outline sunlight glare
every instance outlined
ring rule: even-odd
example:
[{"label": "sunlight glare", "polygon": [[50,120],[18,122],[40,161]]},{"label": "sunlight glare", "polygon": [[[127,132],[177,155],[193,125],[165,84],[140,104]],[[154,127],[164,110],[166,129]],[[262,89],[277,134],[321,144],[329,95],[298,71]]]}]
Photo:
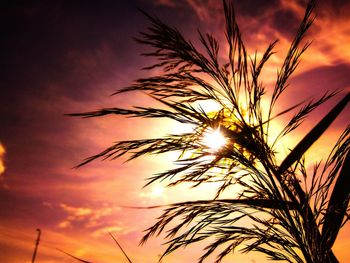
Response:
[{"label": "sunlight glare", "polygon": [[217,151],[224,146],[227,142],[227,137],[226,139],[220,131],[220,128],[218,128],[215,130],[214,130],[210,128],[205,134],[203,140],[203,144],[209,148],[210,150],[214,152]]},{"label": "sunlight glare", "polygon": [[160,186],[157,186],[153,188],[152,192],[152,196],[157,197],[159,197],[163,195],[164,189],[164,188]]},{"label": "sunlight glare", "polygon": [[160,199],[158,198],[166,199],[167,197],[165,193],[165,189],[164,186],[160,185],[156,185],[158,186],[153,186],[152,188],[147,191],[141,191],[139,194],[140,197],[145,197],[149,199]]},{"label": "sunlight glare", "polygon": [[217,101],[211,100],[203,100],[198,102],[198,106],[205,110],[204,111],[208,113],[211,112],[217,112],[221,110],[222,109],[222,105],[220,105]]}]

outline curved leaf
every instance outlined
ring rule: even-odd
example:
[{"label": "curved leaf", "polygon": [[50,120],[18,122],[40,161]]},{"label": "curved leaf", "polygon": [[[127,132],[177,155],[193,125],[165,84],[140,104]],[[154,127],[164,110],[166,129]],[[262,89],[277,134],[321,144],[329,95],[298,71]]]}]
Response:
[{"label": "curved leaf", "polygon": [[328,206],[327,211],[324,217],[324,223],[322,231],[322,239],[326,247],[330,249],[333,245],[335,241],[342,224],[344,217],[346,214],[347,207],[349,203],[350,191],[350,152],[348,152],[343,164],[342,168],[340,172],[331,196],[329,202]]},{"label": "curved leaf", "polygon": [[345,107],[350,100],[350,93],[349,93],[320,121],[307,135],[306,135],[282,162],[277,171],[277,174],[281,175],[295,162],[299,160],[311,146],[314,142],[318,140],[319,138],[326,130],[330,125],[337,117]]}]

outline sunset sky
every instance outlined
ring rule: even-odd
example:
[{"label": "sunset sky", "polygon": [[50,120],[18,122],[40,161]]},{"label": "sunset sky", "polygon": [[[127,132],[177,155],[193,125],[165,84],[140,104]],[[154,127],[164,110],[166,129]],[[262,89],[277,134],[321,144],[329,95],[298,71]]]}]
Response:
[{"label": "sunset sky", "polygon": [[[0,91],[0,262],[17,263],[31,261],[37,228],[43,230],[36,263],[61,262],[77,262],[57,250],[57,248],[95,263],[128,262],[108,234],[112,232],[135,263],[155,263],[165,248],[162,237],[152,239],[143,246],[137,246],[145,231],[161,213],[161,209],[146,210],[126,208],[126,206],[148,206],[210,197],[215,189],[205,188],[190,191],[184,187],[165,189],[159,183],[142,189],[146,178],[169,167],[172,156],[145,158],[126,163],[124,159],[103,162],[97,161],[78,169],[73,168],[85,158],[101,151],[117,140],[146,138],[177,131],[177,126],[170,121],[127,119],[120,117],[108,117],[93,119],[83,119],[64,116],[68,113],[89,111],[105,107],[130,107],[134,105],[149,105],[153,102],[143,95],[132,93],[121,96],[109,96],[115,91],[130,84],[137,78],[150,76],[151,72],[140,70],[153,62],[139,55],[146,49],[132,39],[147,29],[148,21],[138,9],[142,9],[176,27],[189,39],[197,43],[197,28],[213,34],[224,45],[224,22],[221,0],[140,0],[118,1],[39,1],[8,1],[0,4],[1,52]],[[341,88],[345,90],[321,107],[289,141],[292,147],[350,88],[350,0],[320,0],[316,9],[317,17],[307,36],[312,43],[290,82],[289,92],[282,98],[280,107],[290,106],[306,98],[321,96],[327,90],[332,91]],[[277,39],[276,53],[271,59],[263,76],[267,89],[276,81],[277,69],[302,18],[305,5],[304,0],[236,0],[236,11],[239,25],[250,54],[264,51],[269,43]],[[349,121],[350,111],[349,105],[313,149],[313,155],[308,156],[310,162],[323,159]],[[164,259],[163,263],[194,262],[200,256],[204,243],[174,253]],[[350,224],[341,230],[334,251],[341,263],[350,259]],[[267,262],[261,254],[241,255],[237,253],[226,258],[223,262]]]}]

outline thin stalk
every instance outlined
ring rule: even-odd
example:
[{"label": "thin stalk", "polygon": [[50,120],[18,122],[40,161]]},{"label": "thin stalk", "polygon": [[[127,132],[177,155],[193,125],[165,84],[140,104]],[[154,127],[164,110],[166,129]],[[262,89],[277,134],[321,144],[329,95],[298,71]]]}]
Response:
[{"label": "thin stalk", "polygon": [[[283,161],[275,173],[279,176],[283,174],[295,161],[299,160],[302,156],[311,146],[325,131],[345,107],[350,100],[350,92],[307,134]],[[306,199],[305,193],[299,183],[295,180],[294,189],[298,196],[300,203],[301,207],[304,207],[302,215],[304,220],[305,227],[310,227],[310,223],[312,228],[316,234],[316,241],[319,249],[322,249],[321,242],[321,235],[319,230],[318,230],[312,210]],[[330,248],[327,253],[330,253],[331,262],[338,262],[338,261]],[[313,239],[309,235],[308,240]],[[312,232],[306,234],[312,234],[313,230]]]},{"label": "thin stalk", "polygon": [[[274,179],[274,176],[278,180],[282,188],[287,195],[292,201],[292,203],[295,203],[297,208],[299,204],[290,190],[284,183],[279,174],[276,174],[275,170],[272,165],[268,162],[263,162],[263,165],[275,189],[275,192],[277,195],[278,200],[284,200],[276,183]],[[300,233],[300,232],[296,226],[288,207],[287,208],[286,202],[281,201],[281,203],[284,209],[282,210],[284,211],[291,226],[293,230],[292,234],[295,238],[298,244],[300,244],[299,248],[300,248],[304,257],[307,262],[311,263],[313,262],[308,252],[305,248],[303,244],[304,243],[301,237],[298,233]]]},{"label": "thin stalk", "polygon": [[38,248],[40,241],[41,233],[41,229],[36,229],[37,233],[38,231],[37,238],[35,243],[35,247],[33,253],[32,259],[32,263],[34,263],[36,258]]},{"label": "thin stalk", "polygon": [[339,174],[333,190],[329,201],[324,223],[322,231],[322,240],[325,245],[326,249],[332,247],[335,241],[342,224],[345,213],[348,206],[350,190],[349,191],[350,175],[350,152],[348,152],[344,160],[342,169]]},{"label": "thin stalk", "polygon": [[128,261],[130,263],[132,263],[131,259],[130,259],[119,243],[116,239],[112,234],[113,233],[109,233],[112,238],[118,246]]}]

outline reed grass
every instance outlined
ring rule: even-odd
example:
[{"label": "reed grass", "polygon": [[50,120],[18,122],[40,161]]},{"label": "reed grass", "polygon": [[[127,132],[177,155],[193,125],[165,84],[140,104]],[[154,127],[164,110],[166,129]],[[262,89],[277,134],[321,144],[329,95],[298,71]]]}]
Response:
[{"label": "reed grass", "polygon": [[[167,247],[163,256],[194,243],[209,239],[198,262],[202,262],[210,255],[215,252],[217,262],[237,249],[244,253],[259,251],[272,260],[315,263],[338,262],[331,249],[340,229],[349,219],[349,171],[350,125],[345,129],[324,163],[318,162],[311,173],[305,161],[305,154],[324,133],[347,105],[350,99],[350,95],[338,90],[325,93],[320,98],[306,101],[293,105],[274,115],[274,106],[279,103],[281,96],[289,88],[288,81],[297,68],[301,57],[311,43],[303,39],[314,19],[315,1],[309,1],[302,20],[281,67],[278,72],[275,86],[272,92],[267,91],[260,80],[260,75],[266,63],[273,54],[277,41],[272,42],[267,48],[259,61],[257,56],[248,56],[235,16],[233,1],[223,0],[223,6],[226,23],[225,33],[229,51],[225,61],[221,61],[218,41],[211,35],[199,32],[199,39],[205,52],[201,52],[175,28],[167,25],[157,18],[144,13],[150,21],[148,31],[142,33],[137,42],[151,47],[153,51],[142,55],[154,57],[158,61],[145,69],[160,69],[158,75],[136,80],[131,86],[120,89],[115,94],[142,91],[162,105],[157,107],[109,108],[83,113],[69,114],[86,118],[113,115],[141,118],[164,118],[193,125],[194,129],[189,133],[168,135],[158,138],[120,141],[98,154],[84,160],[79,167],[97,159],[115,159],[127,154],[129,160],[151,154],[159,154],[173,151],[182,153],[176,163],[177,167],[150,177],[146,185],[168,180],[170,186],[191,182],[195,186],[207,183],[221,183],[216,195],[206,200],[190,201],[168,205],[152,227],[148,228],[141,242],[145,242],[151,237],[166,231]],[[303,121],[308,120],[308,115],[339,92],[345,94],[329,113],[319,121],[279,164],[276,158],[277,143],[299,128]],[[219,129],[228,139],[226,145],[214,153],[200,142],[208,128]],[[273,142],[269,141],[272,120],[291,112],[295,113],[281,130]],[[218,112],[209,113],[194,103],[206,100],[216,102],[221,108]],[[223,199],[222,194],[231,185],[241,186],[239,192],[233,193],[231,199]],[[267,98],[270,102],[267,109],[262,106],[262,98]],[[212,172],[216,168],[221,169],[221,173]],[[174,226],[170,226],[169,222],[179,222]],[[205,157],[215,155],[210,159]]]}]

